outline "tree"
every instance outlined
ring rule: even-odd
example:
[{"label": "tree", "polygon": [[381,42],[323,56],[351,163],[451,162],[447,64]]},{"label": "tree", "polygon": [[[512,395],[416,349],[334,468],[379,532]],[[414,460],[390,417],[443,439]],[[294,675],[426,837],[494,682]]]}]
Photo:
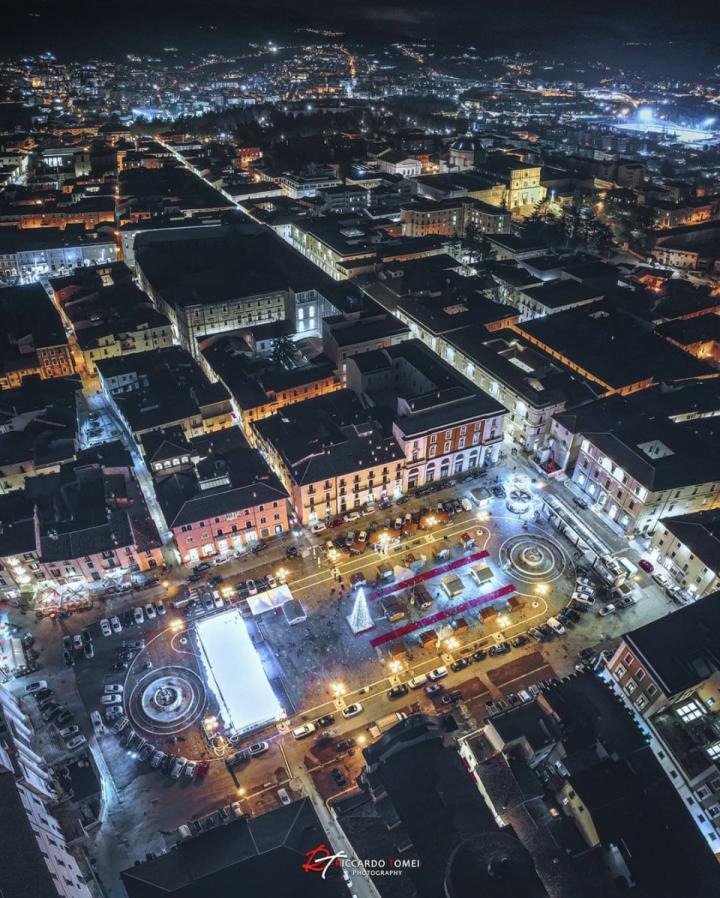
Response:
[{"label": "tree", "polygon": [[293,341],[288,336],[284,335],[275,339],[273,343],[272,354],[272,359],[275,365],[288,370],[292,368],[296,359],[298,354],[298,350]]}]

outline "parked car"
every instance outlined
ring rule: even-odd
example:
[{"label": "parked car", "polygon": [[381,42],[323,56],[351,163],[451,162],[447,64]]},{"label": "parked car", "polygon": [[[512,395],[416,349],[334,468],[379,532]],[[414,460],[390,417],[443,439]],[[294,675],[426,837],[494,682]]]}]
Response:
[{"label": "parked car", "polygon": [[451,669],[454,673],[462,670],[470,666],[471,661],[467,658],[461,658],[451,663]]},{"label": "parked car", "polygon": [[419,674],[408,681],[408,685],[411,689],[415,689],[419,688],[423,686],[427,683],[427,675],[423,674]]},{"label": "parked car", "polygon": [[566,630],[562,623],[558,619],[554,617],[550,617],[546,623],[559,637],[565,634]]},{"label": "parked car", "polygon": [[164,604],[162,600],[154,601],[154,606],[156,611],[158,615],[163,616],[166,614],[166,609]]},{"label": "parked car", "polygon": [[177,757],[174,761],[170,774],[172,779],[179,779],[185,767],[188,762],[186,758],[182,757]]},{"label": "parked car", "polygon": [[454,690],[443,695],[441,702],[446,705],[453,704],[458,702],[462,700],[463,696],[460,690]]},{"label": "parked car", "polygon": [[190,778],[194,776],[197,769],[197,761],[187,761],[189,762],[185,765],[184,772],[185,777]]},{"label": "parked car", "polygon": [[153,752],[150,758],[150,766],[155,769],[159,768],[165,756],[164,752],[156,749]]},{"label": "parked car", "polygon": [[56,701],[50,701],[42,710],[41,714],[43,721],[47,723],[54,716],[62,710],[61,706]]},{"label": "parked car", "polygon": [[156,618],[156,611],[153,604],[149,603],[145,605],[144,610],[148,620],[152,620]]},{"label": "parked car", "polygon": [[522,634],[520,634],[515,637],[511,639],[511,647],[518,648],[524,646],[528,641],[528,637]]},{"label": "parked car", "polygon": [[588,502],[582,498],[578,496],[573,496],[572,500],[575,505],[579,508],[584,510],[589,508]]},{"label": "parked car", "polygon": [[316,729],[315,725],[311,723],[306,723],[293,729],[292,732],[295,739],[298,740],[302,739],[310,735],[317,730]]},{"label": "parked car", "polygon": [[436,681],[442,679],[448,675],[448,671],[447,667],[443,666],[439,666],[428,673],[428,678],[432,681]]},{"label": "parked car", "polygon": [[477,650],[473,653],[472,657],[474,662],[479,662],[483,660],[487,657],[487,650],[482,648]]},{"label": "parked car", "polygon": [[78,749],[87,744],[87,738],[83,735],[78,735],[66,742],[67,748],[72,751]]},{"label": "parked car", "polygon": [[258,589],[256,583],[254,579],[248,579],[246,582],[246,588],[249,595],[257,595]]},{"label": "parked car", "polygon": [[133,608],[133,618],[135,623],[139,625],[143,624],[144,620],[144,615],[142,607],[138,606]]},{"label": "parked car", "polygon": [[348,751],[355,747],[356,743],[355,739],[351,737],[337,742],[335,747],[338,752],[343,752]]},{"label": "parked car", "polygon": [[118,616],[113,616],[110,620],[111,629],[113,633],[118,634],[122,632],[122,625]]},{"label": "parked car", "polygon": [[64,739],[69,739],[79,733],[79,726],[75,725],[71,725],[59,729],[59,735]]},{"label": "parked car", "polygon": [[636,598],[632,595],[626,595],[618,600],[614,603],[617,609],[621,609],[629,607],[633,605],[637,602]]},{"label": "parked car", "polygon": [[363,709],[362,703],[353,703],[343,708],[341,712],[343,717],[347,719],[348,718],[353,717],[361,713]]},{"label": "parked car", "polygon": [[197,565],[193,567],[192,571],[195,573],[201,574],[206,571],[210,569],[211,565],[209,562],[202,562]]},{"label": "parked car", "polygon": [[268,751],[270,747],[268,741],[259,741],[252,744],[248,747],[248,751],[253,758]]},{"label": "parked car", "polygon": [[53,694],[51,689],[47,688],[44,688],[34,693],[33,696],[40,707],[42,707],[42,703],[51,700]]},{"label": "parked car", "polygon": [[38,693],[42,690],[47,688],[47,682],[44,680],[40,680],[31,683],[26,686],[25,691],[26,694],[34,694]]},{"label": "parked car", "polygon": [[90,660],[94,658],[94,647],[92,642],[86,642],[83,649],[84,655],[86,659]]},{"label": "parked car", "polygon": [[528,631],[528,635],[537,642],[543,642],[544,640],[543,634],[541,633],[539,629],[535,627],[531,627]]},{"label": "parked car", "polygon": [[101,704],[105,705],[118,704],[122,703],[122,696],[117,694],[103,694],[100,699]]},{"label": "parked car", "polygon": [[387,693],[387,698],[393,700],[399,698],[407,694],[410,688],[405,684],[399,684],[391,688]]},{"label": "parked car", "polygon": [[507,642],[502,642],[492,646],[489,650],[489,655],[493,657],[500,656],[509,653],[511,650],[511,645]]},{"label": "parked car", "polygon": [[105,734],[105,726],[99,711],[93,710],[90,714],[90,718],[93,729],[96,736],[99,737]]},{"label": "parked car", "polygon": [[651,574],[654,570],[654,565],[648,559],[642,559],[638,561],[638,566],[644,571]]},{"label": "parked car", "polygon": [[74,715],[70,711],[66,709],[62,709],[60,713],[55,716],[54,721],[55,725],[59,727],[63,727],[70,723],[74,719]]},{"label": "parked car", "polygon": [[104,687],[104,694],[123,694],[124,688],[122,684],[115,683],[113,684],[106,684]]},{"label": "parked car", "polygon": [[197,773],[198,776],[205,776],[209,772],[210,764],[208,760],[202,760],[198,766]]},{"label": "parked car", "polygon": [[433,696],[443,691],[443,685],[439,683],[435,682],[426,686],[425,691],[428,696]]},{"label": "parked car", "polygon": [[316,722],[317,727],[327,727],[334,723],[336,719],[334,715],[330,714],[320,717]]},{"label": "parked car", "polygon": [[598,615],[602,617],[610,615],[616,612],[617,608],[615,604],[610,603],[597,611]]},{"label": "parked car", "polygon": [[112,633],[112,629],[109,619],[103,618],[100,622],[101,633],[105,637],[109,637]]},{"label": "parked car", "polygon": [[72,636],[72,643],[74,650],[78,652],[83,650],[83,641],[81,636],[79,633]]},{"label": "parked car", "polygon": [[327,529],[325,524],[319,522],[314,524],[310,528],[311,533],[316,534],[323,532]]},{"label": "parked car", "polygon": [[361,515],[356,511],[351,511],[345,514],[343,518],[344,522],[349,523],[359,519]]}]

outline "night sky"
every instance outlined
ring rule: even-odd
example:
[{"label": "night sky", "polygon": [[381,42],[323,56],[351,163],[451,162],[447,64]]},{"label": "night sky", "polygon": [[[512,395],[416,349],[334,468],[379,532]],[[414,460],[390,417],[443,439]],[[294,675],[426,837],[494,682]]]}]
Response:
[{"label": "night sky", "polygon": [[9,4],[3,9],[0,48],[3,53],[35,52],[47,49],[74,56],[108,55],[129,50],[148,52],[171,43],[186,49],[233,51],[241,40],[268,37],[284,40],[301,26],[333,27],[344,30],[350,38],[381,41],[429,36],[437,40],[471,42],[490,53],[516,49],[571,50],[593,44],[643,40],[659,42],[670,37],[682,41],[698,39],[720,52],[720,1],[706,4],[676,0],[641,0],[635,3],[618,0],[497,0],[400,0],[396,2],[320,2],[316,0],[121,0],[117,4],[104,0],[29,0],[20,4]]}]

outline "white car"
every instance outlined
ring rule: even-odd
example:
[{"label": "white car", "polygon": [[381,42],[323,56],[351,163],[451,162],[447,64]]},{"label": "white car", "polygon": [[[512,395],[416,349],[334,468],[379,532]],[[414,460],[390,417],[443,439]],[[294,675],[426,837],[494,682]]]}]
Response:
[{"label": "white car", "polygon": [[312,525],[310,528],[311,533],[315,534],[319,534],[327,529],[325,524],[319,522]]},{"label": "white car", "polygon": [[83,642],[82,638],[80,634],[74,634],[72,638],[73,647],[75,651],[82,651],[83,647]]},{"label": "white car", "polygon": [[306,723],[293,729],[292,733],[295,739],[298,740],[302,739],[310,735],[315,732],[316,728],[315,724],[311,723]]},{"label": "white car", "polygon": [[349,523],[359,519],[361,515],[356,511],[351,511],[344,515],[343,520],[344,522]]},{"label": "white car", "polygon": [[187,778],[192,778],[196,772],[197,766],[197,761],[189,761],[185,767],[184,773]]},{"label": "white car", "polygon": [[428,678],[432,681],[436,681],[442,679],[448,675],[448,670],[446,666],[441,666],[431,670],[428,674]]},{"label": "white car", "polygon": [[179,779],[187,763],[187,759],[183,757],[178,757],[175,761],[171,770],[171,778],[175,779]]},{"label": "white car", "polygon": [[617,609],[614,604],[610,603],[605,606],[598,611],[598,615],[603,617],[615,613]]},{"label": "white car", "polygon": [[471,501],[466,497],[462,497],[460,501],[463,508],[466,512],[471,511],[473,507]]},{"label": "white car", "polygon": [[96,709],[90,713],[90,718],[93,728],[95,735],[99,737],[105,734],[106,730],[100,714]]},{"label": "white car", "polygon": [[104,694],[122,694],[124,690],[123,685],[115,683],[113,684],[108,684],[104,686]]},{"label": "white car", "polygon": [[104,705],[118,704],[122,703],[122,696],[118,694],[103,694],[100,699],[100,703]]},{"label": "white car", "polygon": [[100,620],[100,626],[101,632],[104,637],[108,637],[112,634],[112,630],[110,622],[108,619],[105,618]]},{"label": "white car", "polygon": [[142,607],[138,606],[133,608],[133,616],[135,623],[139,625],[143,624],[144,620],[144,615]]},{"label": "white car", "polygon": [[423,674],[419,674],[408,681],[408,685],[411,689],[415,689],[420,688],[426,684],[427,680],[427,675]]},{"label": "white car", "polygon": [[231,811],[235,817],[242,817],[243,813],[240,801],[235,801],[230,805]]},{"label": "white car", "polygon": [[110,620],[110,624],[113,632],[117,634],[122,633],[122,624],[117,616],[113,616]]},{"label": "white car", "polygon": [[38,692],[43,689],[47,688],[47,681],[43,680],[39,680],[31,683],[26,686],[25,691],[26,694],[33,694]]},{"label": "white car", "polygon": [[59,735],[64,739],[69,739],[79,733],[79,726],[75,725],[71,725],[63,728],[59,730]]},{"label": "white car", "polygon": [[156,612],[155,608],[152,603],[148,603],[145,607],[145,613],[148,619],[149,620],[153,620],[156,616]]},{"label": "white car", "polygon": [[246,588],[249,595],[256,595],[258,591],[257,586],[253,578],[246,581]]},{"label": "white car", "polygon": [[248,747],[248,750],[251,756],[256,756],[264,753],[268,751],[270,747],[268,741],[260,741],[253,744]]},{"label": "white car", "polygon": [[218,594],[216,592],[213,596],[214,607],[219,609],[223,608],[225,603],[223,598]]},{"label": "white car", "polygon": [[550,617],[547,621],[548,626],[559,636],[564,635],[566,630],[563,624],[555,617]]},{"label": "white car", "polygon": [[163,616],[166,614],[166,609],[163,602],[159,600],[155,602],[154,601],[154,605],[158,615]]},{"label": "white car", "polygon": [[267,588],[272,589],[276,588],[278,584],[276,578],[271,574],[267,576]]},{"label": "white car", "polygon": [[69,750],[73,750],[77,749],[81,747],[87,743],[87,738],[83,735],[78,735],[66,742],[66,745]]},{"label": "white car", "polygon": [[354,703],[349,705],[342,709],[342,716],[347,719],[355,716],[359,714],[363,711],[363,707],[361,703]]}]

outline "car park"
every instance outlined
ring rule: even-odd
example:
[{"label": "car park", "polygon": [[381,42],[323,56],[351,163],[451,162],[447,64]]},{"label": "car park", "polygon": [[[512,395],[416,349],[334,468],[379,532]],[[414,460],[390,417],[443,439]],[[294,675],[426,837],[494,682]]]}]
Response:
[{"label": "car park", "polygon": [[77,735],[65,743],[68,749],[73,751],[78,749],[87,744],[87,738],[83,735]]},{"label": "car park", "polygon": [[355,716],[361,713],[363,709],[362,703],[353,703],[343,708],[341,712],[343,717],[347,719],[348,718]]},{"label": "car park", "polygon": [[407,694],[410,688],[405,684],[399,684],[391,688],[387,693],[387,698],[393,700],[399,698]]},{"label": "car park", "polygon": [[112,630],[111,625],[109,619],[103,618],[100,622],[100,626],[101,632],[104,637],[108,637],[112,634]]},{"label": "car park", "polygon": [[144,615],[142,607],[138,606],[133,608],[133,616],[134,622],[138,625],[143,624],[144,620]]},{"label": "car park", "polygon": [[248,747],[249,754],[253,757],[260,755],[268,751],[270,747],[268,741],[259,741],[252,744]]}]

